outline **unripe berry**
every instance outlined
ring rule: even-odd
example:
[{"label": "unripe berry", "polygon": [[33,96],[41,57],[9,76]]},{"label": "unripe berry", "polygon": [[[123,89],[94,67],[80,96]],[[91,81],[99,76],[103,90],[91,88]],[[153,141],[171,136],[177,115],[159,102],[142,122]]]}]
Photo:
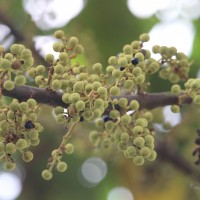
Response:
[{"label": "unripe berry", "polygon": [[25,84],[26,83],[26,79],[24,75],[19,75],[15,77],[14,81],[16,85],[21,86]]},{"label": "unripe berry", "polygon": [[129,141],[129,134],[125,132],[121,134],[121,141],[126,143],[127,142]]},{"label": "unripe berry", "polygon": [[137,125],[142,127],[144,127],[142,128],[147,127],[148,123],[148,121],[144,118],[140,118],[136,119],[136,120],[134,124],[134,125],[138,126]]},{"label": "unripe berry", "polygon": [[53,175],[52,172],[46,169],[47,170],[43,170],[42,173],[42,178],[46,180],[48,180],[52,179]]},{"label": "unripe berry", "polygon": [[16,150],[16,145],[12,143],[7,143],[5,147],[5,149],[6,153],[13,154]]},{"label": "unripe berry", "polygon": [[13,171],[16,167],[16,163],[15,163],[11,161],[7,161],[6,163],[5,161],[4,168],[5,170],[9,171]]},{"label": "unripe berry", "polygon": [[56,167],[58,171],[59,172],[63,172],[67,170],[67,163],[66,162],[62,162],[60,161],[57,165]]},{"label": "unripe berry", "polygon": [[138,58],[139,61],[143,61],[144,59],[144,55],[141,53],[139,52],[135,54],[135,58]]},{"label": "unripe berry", "polygon": [[80,94],[78,93],[72,93],[71,95],[70,93],[69,99],[71,103],[76,103],[79,99],[80,101]]},{"label": "unripe berry", "polygon": [[54,55],[52,54],[47,54],[45,57],[45,61],[50,64],[52,64],[54,60]]},{"label": "unripe berry", "polygon": [[74,50],[76,54],[80,54],[84,53],[84,49],[82,45],[77,45]]},{"label": "unripe berry", "polygon": [[116,68],[115,67],[110,65],[111,66],[107,66],[106,71],[108,74],[112,74],[112,73]]},{"label": "unripe berry", "polygon": [[61,86],[61,81],[57,79],[56,79],[52,81],[52,88],[53,90],[57,90],[61,88],[62,84]]},{"label": "unripe berry", "polygon": [[147,135],[143,138],[145,139],[145,144],[153,144],[154,142],[154,137],[151,135]]},{"label": "unripe berry", "polygon": [[61,52],[63,48],[63,44],[60,42],[55,42],[53,45],[53,50],[56,52]]},{"label": "unripe berry", "polygon": [[27,102],[21,102],[19,105],[19,107],[20,111],[26,113],[28,111],[29,107]]},{"label": "unripe berry", "polygon": [[27,103],[30,108],[35,108],[37,105],[37,103],[35,99],[30,98],[30,99],[27,100]]},{"label": "unripe berry", "polygon": [[93,71],[97,73],[100,73],[102,69],[102,64],[100,63],[95,63],[92,67]]},{"label": "unripe berry", "polygon": [[120,115],[120,114],[118,110],[111,110],[109,114],[109,117],[112,119],[116,119],[121,116]]},{"label": "unripe berry", "polygon": [[38,138],[39,136],[39,134],[37,130],[30,130],[28,133],[29,138],[32,140],[34,140]]},{"label": "unripe berry", "polygon": [[132,100],[130,103],[130,109],[135,110],[139,109],[139,104],[137,100]]},{"label": "unripe berry", "polygon": [[107,89],[104,87],[99,87],[97,90],[97,92],[101,97],[106,96],[107,96]]},{"label": "unripe berry", "polygon": [[0,153],[4,152],[5,148],[5,146],[4,142],[1,141],[0,144]]},{"label": "unripe berry", "polygon": [[123,85],[125,89],[132,89],[134,85],[134,82],[131,80],[127,80],[123,83],[125,84]]},{"label": "unripe berry", "polygon": [[181,89],[181,87],[177,84],[176,84],[171,87],[171,91],[173,94],[177,94],[180,93]]},{"label": "unripe berry", "polygon": [[172,105],[171,107],[171,111],[174,113],[176,113],[180,112],[180,106],[176,105]]},{"label": "unripe berry", "polygon": [[121,70],[117,69],[114,69],[112,72],[112,76],[117,79],[121,77],[122,75],[122,74]]},{"label": "unripe berry", "polygon": [[7,90],[13,90],[14,88],[14,82],[10,80],[6,80],[3,85],[3,87]]},{"label": "unripe berry", "polygon": [[20,55],[22,59],[27,59],[31,57],[32,57],[32,53],[30,49],[24,49],[23,51],[22,49],[21,55]]},{"label": "unripe berry", "polygon": [[127,148],[127,144],[121,141],[117,144],[119,145],[117,146],[120,151],[125,151]]},{"label": "unripe berry", "polygon": [[54,37],[58,39],[62,39],[64,36],[64,31],[60,30],[58,30],[54,32]]},{"label": "unripe berry", "polygon": [[3,69],[8,70],[11,68],[11,61],[10,61],[6,59],[2,58],[0,63],[0,67]]},{"label": "unripe berry", "polygon": [[145,75],[144,74],[140,74],[140,75],[136,77],[135,82],[136,80],[136,84],[143,84],[145,80]]},{"label": "unripe berry", "polygon": [[135,146],[136,145],[138,147],[143,147],[145,142],[144,138],[140,136],[138,137],[136,137],[133,142]]},{"label": "unripe berry", "polygon": [[128,156],[128,158],[132,158],[136,156],[137,155],[137,151],[135,147],[133,146],[128,146],[126,152]]},{"label": "unripe berry", "polygon": [[70,36],[68,43],[69,41],[69,46],[70,48],[74,48],[78,43],[78,38],[73,36],[71,38]]},{"label": "unripe berry", "polygon": [[152,47],[152,50],[154,54],[160,53],[160,46],[158,45],[156,45]]},{"label": "unripe berry", "polygon": [[142,73],[142,69],[139,67],[134,67],[132,71],[132,73],[136,76],[140,75]]},{"label": "unripe berry", "polygon": [[115,66],[117,64],[117,60],[116,56],[112,56],[110,57],[109,57],[108,61],[109,65],[111,65]]},{"label": "unripe berry", "polygon": [[149,35],[146,33],[144,33],[140,35],[139,38],[142,42],[148,42],[150,39]]},{"label": "unripe berry", "polygon": [[144,147],[140,149],[140,155],[144,157],[145,158],[149,157],[151,153],[151,151],[148,147]]},{"label": "unripe berry", "polygon": [[131,44],[132,48],[134,49],[138,49],[140,46],[141,45],[139,41],[133,41]]},{"label": "unripe berry", "polygon": [[22,138],[21,138],[19,139],[18,139],[16,143],[16,147],[19,149],[23,149],[27,147],[27,140]]},{"label": "unripe berry", "polygon": [[97,131],[91,131],[89,134],[89,140],[91,143],[95,143],[99,138],[99,135]]},{"label": "unripe berry", "polygon": [[144,158],[141,156],[136,156],[133,160],[134,163],[139,166],[144,164]]},{"label": "unripe berry", "polygon": [[149,156],[149,157],[146,158],[150,161],[154,161],[156,159],[157,155],[156,151],[152,150],[151,151],[151,152]]},{"label": "unripe berry", "polygon": [[76,102],[75,106],[78,112],[84,110],[85,106],[85,102],[81,100],[80,100]]},{"label": "unripe berry", "polygon": [[124,125],[128,125],[130,123],[132,119],[130,115],[124,114],[120,119],[121,123]]},{"label": "unripe berry", "polygon": [[125,66],[127,63],[127,59],[123,57],[121,58],[119,58],[118,61],[118,65],[121,66]]},{"label": "unripe berry", "polygon": [[132,53],[132,49],[131,45],[128,44],[123,47],[123,52],[126,54],[131,54]]},{"label": "unripe berry", "polygon": [[120,90],[119,87],[115,86],[112,86],[109,91],[110,95],[116,96],[120,94]]},{"label": "unripe berry", "polygon": [[135,126],[132,130],[133,134],[136,134],[137,135],[143,132],[143,128],[140,126]]},{"label": "unripe berry", "polygon": [[65,148],[65,153],[70,155],[71,154],[74,152],[74,145],[70,143],[69,143],[65,145],[64,150]]},{"label": "unripe berry", "polygon": [[30,162],[33,158],[34,155],[33,154],[31,151],[27,151],[22,154],[22,159],[26,162]]},{"label": "unripe berry", "polygon": [[21,51],[21,49],[19,45],[17,44],[12,44],[10,48],[11,53],[15,55],[20,53]]},{"label": "unripe berry", "polygon": [[123,108],[126,108],[128,103],[128,100],[125,98],[120,98],[118,102],[119,106]]}]

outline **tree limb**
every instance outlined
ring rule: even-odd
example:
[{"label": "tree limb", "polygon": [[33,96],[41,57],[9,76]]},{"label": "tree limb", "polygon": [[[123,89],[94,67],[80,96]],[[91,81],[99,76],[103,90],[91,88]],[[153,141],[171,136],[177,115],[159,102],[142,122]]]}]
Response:
[{"label": "tree limb", "polygon": [[[63,103],[62,98],[63,92],[55,91],[45,88],[38,88],[26,85],[24,86],[15,86],[14,90],[9,91],[5,89],[2,89],[1,93],[5,96],[6,96],[18,99],[20,101],[25,101],[30,98],[34,99],[39,103],[43,104],[47,104],[54,107],[57,106],[61,106],[66,108],[70,105]],[[138,101],[140,105],[140,109],[149,109],[149,110],[154,108],[161,107],[169,105],[179,104],[181,95],[173,95],[167,92],[163,92],[161,93],[142,93],[131,95],[117,96],[111,97],[114,99],[118,99],[122,97],[123,97],[127,98],[129,102],[132,100],[136,100]],[[190,97],[186,97],[182,99],[182,103],[185,104],[189,104],[193,101]]]}]

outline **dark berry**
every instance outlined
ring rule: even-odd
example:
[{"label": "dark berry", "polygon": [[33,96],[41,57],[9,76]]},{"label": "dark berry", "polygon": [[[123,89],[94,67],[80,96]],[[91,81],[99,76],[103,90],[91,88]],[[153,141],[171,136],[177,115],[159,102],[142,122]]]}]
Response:
[{"label": "dark berry", "polygon": [[31,129],[35,128],[35,126],[31,121],[27,121],[25,124],[25,128],[27,129]]},{"label": "dark berry", "polygon": [[103,117],[104,122],[106,122],[112,119],[107,115],[106,115],[104,116]]},{"label": "dark berry", "polygon": [[139,63],[139,59],[137,58],[133,58],[131,61],[131,62],[133,65],[137,65]]},{"label": "dark berry", "polygon": [[120,71],[122,71],[126,68],[122,66],[118,69],[120,69]]},{"label": "dark berry", "polygon": [[146,53],[146,50],[145,49],[141,49],[140,51],[145,57]]}]

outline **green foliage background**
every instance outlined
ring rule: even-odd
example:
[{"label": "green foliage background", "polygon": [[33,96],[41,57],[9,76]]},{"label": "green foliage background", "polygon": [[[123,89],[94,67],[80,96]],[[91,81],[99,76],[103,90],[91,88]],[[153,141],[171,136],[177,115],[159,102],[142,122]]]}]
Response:
[{"label": "green foliage background", "polygon": [[[115,147],[109,151],[97,153],[92,152],[92,148],[87,139],[89,127],[86,123],[83,128],[77,128],[73,141],[77,148],[75,154],[66,158],[70,169],[65,174],[55,173],[53,180],[46,182],[41,177],[41,171],[46,167],[46,163],[52,149],[58,146],[62,135],[63,128],[54,123],[49,106],[44,106],[40,116],[41,122],[46,128],[43,134],[39,148],[34,149],[35,159],[30,163],[24,164],[27,176],[23,183],[23,190],[18,200],[31,200],[40,199],[49,200],[53,199],[60,200],[66,199],[67,200],[106,200],[109,190],[116,186],[125,186],[131,190],[136,200],[163,200],[167,199],[186,200],[191,199],[195,200],[200,199],[200,186],[198,180],[187,175],[181,168],[177,168],[172,161],[164,158],[158,157],[157,161],[147,164],[142,167],[135,167],[131,160],[126,160],[118,151]],[[62,28],[67,34],[77,36],[84,46],[86,51],[84,61],[89,65],[97,62],[101,62],[106,66],[108,57],[116,54],[120,52],[124,44],[129,43],[133,40],[138,38],[139,34],[149,31],[158,20],[154,17],[144,20],[136,18],[130,13],[124,0],[88,0],[86,6],[79,16],[73,19],[69,24]],[[182,156],[188,160],[189,164],[193,163],[192,151],[195,147],[194,140],[196,136],[195,130],[200,127],[199,120],[199,111],[190,106],[183,109],[183,123],[179,125],[169,132],[164,134],[158,134],[158,140],[165,140],[170,145]],[[0,14],[6,16],[15,28],[23,34],[24,40],[15,42],[21,42],[28,47],[33,43],[32,37],[36,35],[43,35],[52,34],[54,30],[48,31],[40,31],[31,20],[31,18],[24,10],[22,6],[22,1],[4,0],[0,0]],[[82,163],[91,156],[100,156],[107,161],[108,167],[108,173],[103,181],[93,188],[87,188],[81,185],[78,180],[77,175]],[[196,28],[196,32],[191,59],[195,61],[192,67],[191,75],[195,75],[200,66],[200,19],[193,22]],[[154,77],[152,79],[153,91],[162,91],[169,90],[170,85]],[[191,186],[197,184],[197,189]],[[200,170],[197,166],[196,170]]]}]

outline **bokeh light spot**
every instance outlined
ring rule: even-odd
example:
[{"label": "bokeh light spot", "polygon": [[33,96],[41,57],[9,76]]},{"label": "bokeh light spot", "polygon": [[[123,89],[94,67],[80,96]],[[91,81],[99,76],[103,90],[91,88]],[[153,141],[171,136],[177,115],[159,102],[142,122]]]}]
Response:
[{"label": "bokeh light spot", "polygon": [[130,190],[124,187],[116,187],[112,189],[108,194],[107,200],[134,200],[133,196]]},{"label": "bokeh light spot", "polygon": [[4,173],[0,173],[0,199],[3,200],[13,200],[17,198],[21,192],[22,190],[22,186],[21,181],[19,177],[13,173],[2,172]]}]

